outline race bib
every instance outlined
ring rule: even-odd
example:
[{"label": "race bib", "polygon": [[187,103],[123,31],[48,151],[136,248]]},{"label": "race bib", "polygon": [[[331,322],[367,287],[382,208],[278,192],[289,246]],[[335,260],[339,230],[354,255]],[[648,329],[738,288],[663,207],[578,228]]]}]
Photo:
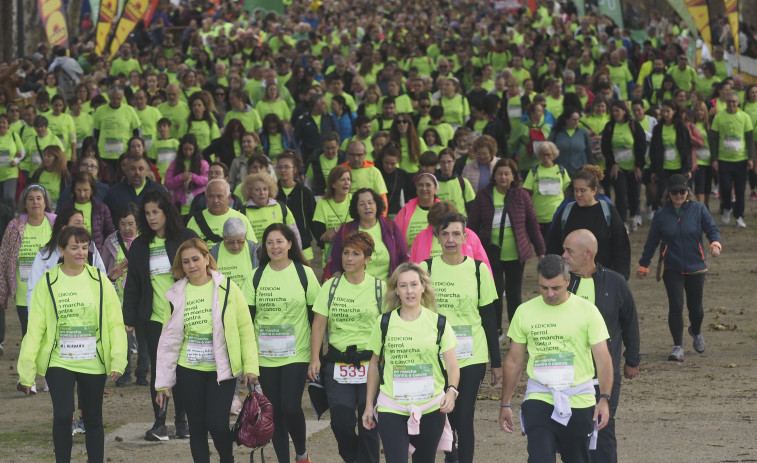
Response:
[{"label": "race bib", "polygon": [[29,279],[34,259],[33,257],[28,257],[24,258],[19,258],[19,274],[22,282],[27,283]]},{"label": "race bib", "polygon": [[697,159],[702,160],[706,160],[710,159],[710,153],[709,148],[706,147],[696,148],[696,153]]},{"label": "race bib", "polygon": [[176,155],[176,151],[171,149],[162,149],[158,151],[158,164],[170,164],[175,159]]},{"label": "race bib", "polygon": [[573,354],[569,353],[555,353],[553,354],[543,354],[536,356],[533,365],[534,379],[538,382],[552,389],[559,390],[564,390],[572,387],[574,380]]},{"label": "race bib", "polygon": [[258,341],[259,347],[259,355],[263,357],[280,358],[294,356],[296,353],[296,344],[295,329],[293,325],[260,325]]},{"label": "race bib", "polygon": [[539,179],[539,183],[538,188],[540,194],[546,196],[559,195],[561,192],[561,183],[559,179]]},{"label": "race bib", "polygon": [[664,161],[675,161],[676,159],[676,151],[675,147],[670,146],[666,146],[664,149]]},{"label": "race bib", "polygon": [[511,119],[516,119],[520,120],[522,116],[522,108],[519,106],[508,106],[508,111],[507,109],[508,117]]},{"label": "race bib", "polygon": [[453,330],[457,339],[458,343],[455,349],[457,359],[465,359],[473,357],[473,347],[472,327],[469,325],[462,325],[458,326],[453,326]]},{"label": "race bib", "polygon": [[41,154],[38,152],[36,152],[32,154],[31,158],[34,165],[41,165]]},{"label": "race bib", "polygon": [[6,166],[10,165],[11,159],[10,152],[8,151],[0,151],[0,165],[2,166]]},{"label": "race bib", "polygon": [[96,326],[60,326],[59,331],[59,355],[61,359],[68,360],[88,360],[97,358],[96,343]]},{"label": "race bib", "polygon": [[124,146],[122,140],[119,138],[110,138],[106,140],[105,145],[105,149],[106,153],[111,154],[121,154],[124,150]]},{"label": "race bib", "polygon": [[434,394],[434,382],[432,365],[428,364],[422,364],[420,365],[395,365],[393,369],[393,400],[400,402],[417,402],[430,400]]},{"label": "race bib", "polygon": [[211,333],[204,334],[196,333],[190,331],[187,336],[186,361],[188,365],[198,365],[202,363],[209,364],[214,364],[215,362],[213,347],[213,334]]},{"label": "race bib", "polygon": [[742,151],[742,143],[740,137],[725,137],[724,139],[723,146],[725,150],[740,152]]},{"label": "race bib", "polygon": [[632,156],[632,151],[629,147],[625,149],[620,149],[614,150],[614,154],[616,163],[618,163],[628,161],[632,159],[633,155]]},{"label": "race bib", "polygon": [[357,369],[353,364],[335,363],[333,378],[337,383],[344,384],[363,384],[367,382],[367,376],[369,361],[362,361]]},{"label": "race bib", "polygon": [[150,275],[157,275],[170,273],[171,264],[168,258],[167,253],[164,247],[160,247],[158,248],[150,249]]},{"label": "race bib", "polygon": [[502,206],[496,206],[492,222],[492,228],[499,228],[501,223],[503,210],[505,208]]},{"label": "race bib", "polygon": [[143,139],[145,147],[145,151],[149,151],[151,148],[153,143],[152,136],[153,135],[143,135]]}]

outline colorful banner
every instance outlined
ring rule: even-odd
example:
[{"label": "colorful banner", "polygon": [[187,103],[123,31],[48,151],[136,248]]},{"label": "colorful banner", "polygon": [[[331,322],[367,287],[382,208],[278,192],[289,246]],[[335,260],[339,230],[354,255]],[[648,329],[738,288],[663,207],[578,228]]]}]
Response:
[{"label": "colorful banner", "polygon": [[66,18],[63,10],[63,6],[60,0],[37,0],[39,13],[46,35],[51,46],[59,45],[64,47],[68,47],[68,32]]},{"label": "colorful banner", "polygon": [[96,41],[95,52],[98,56],[102,54],[106,46],[112,23],[118,8],[118,0],[101,0],[99,10],[99,19],[96,30]]},{"label": "colorful banner", "polygon": [[512,11],[515,11],[523,7],[523,0],[488,0],[488,7],[489,11],[501,13],[508,13]]},{"label": "colorful banner", "polygon": [[704,42],[705,42],[710,49],[712,42],[710,24],[709,12],[707,0],[684,0],[685,8],[693,19],[696,29]]},{"label": "colorful banner", "polygon": [[607,16],[614,21],[617,27],[623,28],[623,14],[622,9],[621,0],[599,0],[598,4],[599,8],[600,15]]},{"label": "colorful banner", "polygon": [[146,26],[150,24],[159,2],[158,0],[151,0],[150,3],[149,7],[146,13],[143,18]]},{"label": "colorful banner", "polygon": [[574,3],[577,9],[578,13],[578,17],[580,18],[584,17],[586,12],[585,9],[585,1],[583,0],[574,0]]},{"label": "colorful banner", "polygon": [[140,19],[142,19],[150,7],[150,3],[146,0],[127,0],[124,6],[123,13],[120,17],[117,24],[114,37],[110,49],[110,60],[115,54],[126,40]]},{"label": "colorful banner", "polygon": [[724,0],[725,7],[726,13],[731,30],[731,33],[733,37],[736,53],[739,54],[739,9],[738,0]]},{"label": "colorful banner", "polygon": [[98,0],[89,0],[90,9],[91,13],[91,19],[93,23],[93,24],[96,28],[96,26],[99,20],[99,15],[100,1]]}]

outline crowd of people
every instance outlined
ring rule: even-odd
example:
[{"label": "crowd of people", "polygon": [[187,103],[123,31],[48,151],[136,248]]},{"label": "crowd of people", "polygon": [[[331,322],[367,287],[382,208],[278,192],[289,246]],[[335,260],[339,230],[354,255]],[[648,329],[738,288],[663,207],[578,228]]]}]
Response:
[{"label": "crowd of people", "polygon": [[[689,37],[683,22],[653,16],[644,43],[631,41],[630,32],[593,13],[579,18],[574,3],[539,0],[536,11],[495,12],[472,2],[447,3],[289,2],[284,15],[245,12],[237,2],[183,4],[159,9],[148,28],[141,23],[111,60],[93,53],[93,27],[88,19],[69,48],[40,46],[36,53],[11,64],[21,82],[13,94],[0,86],[0,212],[5,230],[0,248],[0,307],[16,307],[23,338],[18,358],[19,390],[36,395],[39,374],[52,399],[56,462],[69,462],[74,434],[85,433],[89,462],[104,461],[102,399],[107,377],[122,387],[133,382],[149,389],[154,423],[144,436],[151,441],[188,438],[194,462],[209,462],[208,433],[222,462],[234,461],[228,415],[241,412],[240,386],[259,385],[274,407],[273,449],[279,462],[290,462],[290,437],[297,462],[309,462],[302,399],[307,379],[324,387],[339,455],[346,462],[379,462],[381,445],[387,462],[433,462],[441,449],[446,462],[472,463],[476,446],[473,422],[478,392],[489,368],[491,386],[502,383],[499,423],[506,433],[514,430],[512,397],[524,366],[529,378],[520,417],[533,461],[608,462],[618,461],[614,422],[622,379],[639,375],[640,339],[636,309],[628,281],[632,274],[630,235],[647,221],[650,229],[635,275],[645,279],[659,246],[656,271],[668,294],[672,361],[684,361],[683,306],[687,305],[694,351],[705,352],[702,324],[707,249],[716,258],[722,249],[719,227],[710,213],[710,196],[718,199],[720,224],[746,228],[745,199],[757,199],[753,128],[757,121],[757,89],[730,68],[719,44],[701,66],[692,67],[681,44]],[[525,263],[537,257],[540,297],[522,301]],[[1,311],[0,356],[4,350],[6,309]],[[174,428],[166,426],[171,397]]]}]

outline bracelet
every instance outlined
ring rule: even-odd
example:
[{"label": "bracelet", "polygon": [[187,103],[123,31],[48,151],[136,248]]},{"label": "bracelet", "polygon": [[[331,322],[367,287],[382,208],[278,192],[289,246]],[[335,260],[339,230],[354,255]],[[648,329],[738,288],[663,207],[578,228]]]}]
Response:
[{"label": "bracelet", "polygon": [[512,409],[512,405],[510,404],[500,404],[500,407],[503,408],[508,408]]},{"label": "bracelet", "polygon": [[449,386],[448,386],[445,392],[450,392],[450,390],[452,390],[456,398],[459,394],[459,392],[456,386],[452,385],[451,385]]}]

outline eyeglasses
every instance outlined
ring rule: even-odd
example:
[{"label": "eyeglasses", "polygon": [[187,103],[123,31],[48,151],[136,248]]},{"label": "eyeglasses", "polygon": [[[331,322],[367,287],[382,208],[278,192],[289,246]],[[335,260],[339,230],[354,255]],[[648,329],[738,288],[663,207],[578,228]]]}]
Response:
[{"label": "eyeglasses", "polygon": [[81,164],[80,167],[80,169],[91,170],[97,170],[99,169],[98,165],[94,164]]},{"label": "eyeglasses", "polygon": [[673,190],[669,190],[669,193],[673,195],[684,195],[688,192],[687,191],[686,189],[677,189]]},{"label": "eyeglasses", "polygon": [[275,167],[276,170],[291,170],[295,168],[293,166],[277,165]]}]

